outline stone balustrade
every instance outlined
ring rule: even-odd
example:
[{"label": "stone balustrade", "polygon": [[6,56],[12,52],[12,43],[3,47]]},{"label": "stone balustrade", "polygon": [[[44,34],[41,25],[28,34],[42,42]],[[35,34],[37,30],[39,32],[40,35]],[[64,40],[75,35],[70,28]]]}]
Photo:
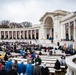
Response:
[{"label": "stone balustrade", "polygon": [[76,75],[76,63],[72,61],[76,58],[76,55],[72,55],[74,56],[71,56],[67,58],[66,57],[66,61],[67,67],[68,65],[67,71],[65,75]]}]

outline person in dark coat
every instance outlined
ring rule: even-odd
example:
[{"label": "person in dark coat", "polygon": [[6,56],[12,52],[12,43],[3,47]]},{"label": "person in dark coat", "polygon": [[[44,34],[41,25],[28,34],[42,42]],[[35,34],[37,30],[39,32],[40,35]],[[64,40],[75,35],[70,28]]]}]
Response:
[{"label": "person in dark coat", "polygon": [[33,59],[37,58],[36,57],[35,53],[33,52],[31,56],[32,56]]},{"label": "person in dark coat", "polygon": [[26,66],[23,62],[23,60],[18,66],[18,71],[19,75],[22,73],[23,74],[25,74],[26,70]]},{"label": "person in dark coat", "polygon": [[37,61],[39,66],[40,65],[42,61],[40,57],[39,56],[38,54],[37,57],[35,60],[36,63]]},{"label": "person in dark coat", "polygon": [[11,69],[12,61],[13,60],[9,59],[6,64],[5,66],[8,71]]},{"label": "person in dark coat", "polygon": [[0,61],[0,70],[2,70],[2,63]]},{"label": "person in dark coat", "polygon": [[5,54],[4,59],[6,62],[8,59],[8,58],[7,54]]},{"label": "person in dark coat", "polygon": [[18,71],[18,63],[16,59],[13,64],[11,65],[15,67],[16,71]]},{"label": "person in dark coat", "polygon": [[3,64],[2,66],[2,70],[0,70],[0,75],[8,75],[8,71],[7,70],[4,66]]},{"label": "person in dark coat", "polygon": [[44,63],[41,69],[41,71],[42,75],[49,75],[49,70],[47,66],[46,68],[46,63]]},{"label": "person in dark coat", "polygon": [[22,55],[23,57],[24,51],[25,53],[24,48],[21,50],[20,51],[21,57]]},{"label": "person in dark coat", "polygon": [[38,66],[38,62],[36,62],[36,64],[33,69],[33,75],[41,75],[41,69],[39,65]]},{"label": "person in dark coat", "polygon": [[30,63],[32,63],[30,59],[28,62],[28,65],[26,67],[26,75],[33,75],[33,65]]},{"label": "person in dark coat", "polygon": [[57,42],[57,46],[60,46],[60,44],[61,43]]},{"label": "person in dark coat", "polygon": [[42,55],[42,52],[40,50],[39,55]]},{"label": "person in dark coat", "polygon": [[53,51],[51,49],[49,52],[50,57],[53,53]]},{"label": "person in dark coat", "polygon": [[1,45],[0,47],[0,51],[2,51]]},{"label": "person in dark coat", "polygon": [[58,70],[59,68],[60,70],[60,62],[57,60],[55,64],[55,67],[54,68]]},{"label": "person in dark coat", "polygon": [[13,65],[9,71],[8,70],[8,75],[18,75],[17,72],[18,71],[16,71],[14,66]]}]

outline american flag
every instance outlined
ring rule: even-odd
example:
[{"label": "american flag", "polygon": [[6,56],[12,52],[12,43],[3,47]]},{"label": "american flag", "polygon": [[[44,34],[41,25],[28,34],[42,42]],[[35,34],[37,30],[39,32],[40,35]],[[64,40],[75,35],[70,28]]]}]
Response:
[{"label": "american flag", "polygon": [[69,29],[74,23],[72,22],[74,21],[70,22],[70,24],[68,26]]},{"label": "american flag", "polygon": [[74,24],[73,21],[69,23],[66,23],[65,25],[66,29],[69,28]]}]

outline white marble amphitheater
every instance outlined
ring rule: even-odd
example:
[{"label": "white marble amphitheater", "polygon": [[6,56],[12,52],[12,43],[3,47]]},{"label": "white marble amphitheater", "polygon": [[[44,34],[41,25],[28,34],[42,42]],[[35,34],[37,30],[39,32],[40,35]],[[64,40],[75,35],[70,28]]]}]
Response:
[{"label": "white marble amphitheater", "polygon": [[60,41],[63,40],[67,40],[65,39],[69,40],[74,39],[72,40],[76,41],[76,12],[70,12],[61,10],[57,10],[53,12],[47,12],[41,17],[39,21],[40,21],[40,24],[36,25],[32,25],[32,27],[23,27],[19,28],[15,27],[7,28],[0,28],[0,41],[9,41],[7,40],[12,41],[19,41],[17,40],[21,41],[25,41],[29,40],[28,41],[30,40],[34,42],[36,39],[39,43],[42,42],[45,40],[45,42],[49,42],[49,40],[47,39],[52,38],[54,42]]},{"label": "white marble amphitheater", "polygon": [[[17,41],[21,42],[19,41],[26,42],[24,41],[29,41],[31,40],[33,42],[44,43],[48,43],[51,41],[48,39],[52,39],[54,42],[73,40],[75,43],[76,41],[76,12],[70,12],[61,10],[57,10],[52,12],[47,12],[44,14],[43,15],[40,19],[39,22],[40,20],[40,24],[34,25],[31,26],[33,27],[23,27],[19,28],[15,27],[5,28],[0,28],[0,42],[3,41],[13,42]],[[76,55],[74,56],[72,56],[66,59],[66,62],[68,66],[68,69],[66,75],[76,75],[76,64],[72,61],[75,57],[76,59]]]}]

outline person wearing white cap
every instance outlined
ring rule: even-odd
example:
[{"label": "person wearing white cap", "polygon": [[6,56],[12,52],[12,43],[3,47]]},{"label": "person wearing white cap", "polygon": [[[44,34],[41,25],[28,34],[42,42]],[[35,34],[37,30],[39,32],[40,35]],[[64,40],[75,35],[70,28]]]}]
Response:
[{"label": "person wearing white cap", "polygon": [[41,75],[41,67],[39,66],[39,62],[35,62],[35,65],[33,69],[33,75]]},{"label": "person wearing white cap", "polygon": [[49,70],[47,66],[46,68],[46,62],[44,62],[42,67],[41,70],[42,75],[49,75]]}]

